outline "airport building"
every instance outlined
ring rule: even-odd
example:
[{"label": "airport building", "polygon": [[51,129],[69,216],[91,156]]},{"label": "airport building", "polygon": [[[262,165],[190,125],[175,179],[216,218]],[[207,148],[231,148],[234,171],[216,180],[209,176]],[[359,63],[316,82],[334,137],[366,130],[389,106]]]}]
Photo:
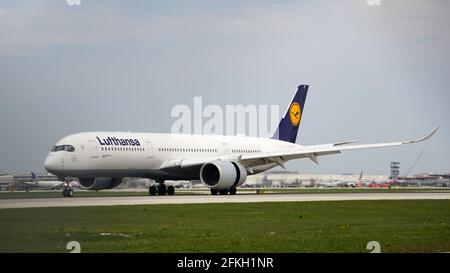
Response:
[{"label": "airport building", "polygon": [[[326,185],[336,185],[337,188],[340,185],[344,186],[346,184],[357,183],[360,179],[361,174],[307,174],[291,172],[275,172],[273,173],[264,173],[248,177],[244,185],[247,187],[320,187]],[[388,181],[389,177],[386,175],[364,175],[364,181]]]},{"label": "airport building", "polygon": [[[298,187],[313,188],[334,187],[386,187],[390,185],[401,186],[411,186],[450,187],[450,174],[420,174],[412,176],[400,176],[392,177],[392,173],[388,175],[343,174],[306,174],[294,172],[269,172],[256,175],[248,176],[246,181],[242,186],[249,188],[275,188]],[[20,191],[33,189],[32,185],[26,183],[34,181],[30,173],[24,172],[23,173],[9,174],[0,176],[0,191]],[[149,179],[141,178],[124,178],[123,183],[117,188],[122,189],[126,189],[139,188],[146,189],[155,182]],[[190,181],[167,181],[166,183],[178,187],[191,188],[204,187],[202,183],[198,181],[188,182]],[[39,181],[53,181],[58,180],[56,176],[46,173],[38,173]]]},{"label": "airport building", "polygon": [[[34,182],[31,172],[19,172],[21,173],[9,174],[0,176],[0,190],[4,191],[27,190],[30,188],[30,185],[25,182]],[[56,176],[46,173],[36,173],[40,181],[53,181],[58,180]]]}]

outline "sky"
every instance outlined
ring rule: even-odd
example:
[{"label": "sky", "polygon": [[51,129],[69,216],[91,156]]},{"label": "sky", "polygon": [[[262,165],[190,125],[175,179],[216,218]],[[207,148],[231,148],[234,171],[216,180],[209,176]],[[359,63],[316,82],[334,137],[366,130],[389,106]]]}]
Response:
[{"label": "sky", "polygon": [[283,111],[299,84],[310,85],[297,143],[307,145],[357,139],[364,143],[413,139],[423,136],[436,126],[442,126],[437,134],[427,142],[401,147],[355,151],[321,158],[318,166],[308,160],[298,160],[287,163],[287,170],[305,173],[353,173],[388,174],[390,161],[401,161],[401,174],[405,174],[423,150],[423,155],[411,172],[450,172],[450,129],[449,125],[450,73],[450,0],[382,0],[380,6],[369,6],[366,0],[259,1],[151,1],[81,0],[81,6],[70,6],[63,0],[0,0],[0,172],[43,170],[43,162],[51,146],[64,136],[77,132],[91,131],[169,132],[176,119],[171,116],[171,109],[178,104],[194,105],[194,97],[201,96],[204,104],[231,105],[279,105]]}]

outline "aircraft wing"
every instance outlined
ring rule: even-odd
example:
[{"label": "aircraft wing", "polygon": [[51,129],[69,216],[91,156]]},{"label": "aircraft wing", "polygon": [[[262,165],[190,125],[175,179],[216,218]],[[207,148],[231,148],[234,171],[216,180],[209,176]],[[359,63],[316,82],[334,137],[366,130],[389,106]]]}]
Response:
[{"label": "aircraft wing", "polygon": [[292,148],[284,150],[279,150],[272,152],[266,152],[244,155],[234,155],[219,157],[208,157],[192,159],[179,159],[166,161],[161,167],[161,169],[176,168],[198,167],[208,162],[215,160],[235,161],[241,163],[245,166],[255,166],[274,163],[284,168],[284,162],[294,159],[308,158],[318,164],[318,157],[321,156],[341,153],[343,151],[350,150],[374,148],[397,146],[410,144],[424,141],[432,137],[440,127],[437,127],[427,135],[420,139],[395,142],[368,144],[351,144],[357,141],[348,141],[330,144],[303,146],[298,146],[298,148]]},{"label": "aircraft wing", "polygon": [[282,163],[288,160],[302,158],[309,158],[317,164],[318,164],[317,156],[320,156],[334,154],[338,154],[346,150],[350,150],[374,148],[397,146],[410,144],[425,141],[433,136],[439,128],[437,127],[427,135],[425,137],[415,140],[411,140],[395,142],[369,144],[347,145],[356,142],[354,141],[349,141],[331,144],[305,146],[295,149],[290,149],[286,151],[278,151],[274,152],[244,155],[240,157],[240,161],[259,160],[269,160],[283,167]]}]

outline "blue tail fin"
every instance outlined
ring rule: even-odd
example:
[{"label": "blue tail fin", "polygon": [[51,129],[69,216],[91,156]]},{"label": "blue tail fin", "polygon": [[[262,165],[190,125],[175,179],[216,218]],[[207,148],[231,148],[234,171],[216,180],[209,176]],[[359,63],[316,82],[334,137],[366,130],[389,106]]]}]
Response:
[{"label": "blue tail fin", "polygon": [[299,126],[301,122],[302,117],[306,98],[309,86],[307,85],[300,85],[286,112],[284,117],[282,118],[274,135],[271,139],[275,139],[295,143],[296,141]]},{"label": "blue tail fin", "polygon": [[33,180],[37,180],[38,179],[37,175],[33,172],[31,172],[31,177],[32,175]]}]

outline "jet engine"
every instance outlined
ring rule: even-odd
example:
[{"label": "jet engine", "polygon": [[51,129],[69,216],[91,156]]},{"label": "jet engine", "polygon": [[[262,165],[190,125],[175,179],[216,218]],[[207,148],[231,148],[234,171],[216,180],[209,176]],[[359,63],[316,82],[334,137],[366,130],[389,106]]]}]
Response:
[{"label": "jet engine", "polygon": [[112,177],[97,177],[95,178],[79,178],[79,182],[81,186],[89,190],[98,190],[111,189],[116,187],[121,184],[123,178]]},{"label": "jet engine", "polygon": [[200,179],[204,185],[210,188],[218,191],[231,188],[232,187],[237,187],[243,184],[247,177],[247,172],[245,167],[239,163],[219,160],[214,161],[210,162],[203,165],[200,170]]}]

